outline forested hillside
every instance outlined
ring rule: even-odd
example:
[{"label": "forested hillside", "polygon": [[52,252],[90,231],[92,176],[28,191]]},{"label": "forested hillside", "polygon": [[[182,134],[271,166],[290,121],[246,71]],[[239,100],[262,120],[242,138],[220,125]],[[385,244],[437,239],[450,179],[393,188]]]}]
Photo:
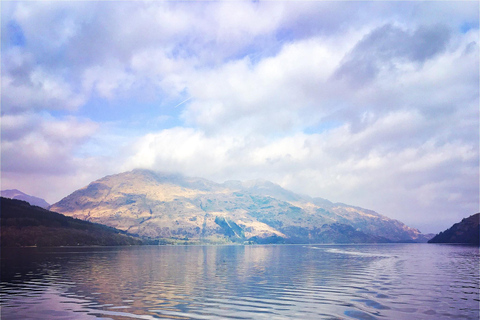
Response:
[{"label": "forested hillside", "polygon": [[5,198],[0,198],[1,212],[1,247],[34,246],[44,247],[51,246],[80,246],[101,245],[105,246],[112,245],[137,245],[142,243],[142,241],[114,228],[88,222],[73,218],[32,205],[24,201]]}]

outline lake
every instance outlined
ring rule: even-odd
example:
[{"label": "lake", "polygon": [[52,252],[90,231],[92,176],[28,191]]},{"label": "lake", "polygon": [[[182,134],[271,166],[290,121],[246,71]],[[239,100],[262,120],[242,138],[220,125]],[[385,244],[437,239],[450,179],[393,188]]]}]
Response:
[{"label": "lake", "polygon": [[2,249],[1,270],[1,319],[265,319],[479,319],[479,247],[430,244],[384,244],[380,245],[284,245],[222,246],[171,246],[39,248]]}]

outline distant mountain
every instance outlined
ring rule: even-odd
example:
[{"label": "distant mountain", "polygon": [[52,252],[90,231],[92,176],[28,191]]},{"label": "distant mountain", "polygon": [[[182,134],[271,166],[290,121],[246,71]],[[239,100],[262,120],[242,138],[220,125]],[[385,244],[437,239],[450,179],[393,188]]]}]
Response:
[{"label": "distant mountain", "polygon": [[51,210],[81,219],[104,224],[152,239],[188,239],[203,242],[249,242],[320,243],[373,242],[409,242],[414,241],[427,242],[425,238],[417,229],[411,228],[396,220],[388,218],[373,211],[296,194],[268,181],[260,180],[243,182],[237,181],[230,181],[220,184],[205,179],[188,177],[176,174],[168,174],[144,170],[135,170],[104,177],[73,193],[50,207]]},{"label": "distant mountain", "polygon": [[38,206],[43,208],[47,208],[51,205],[44,200],[44,199],[32,196],[24,193],[16,189],[11,189],[9,190],[2,190],[0,193],[1,197],[26,201],[32,205]]},{"label": "distant mountain", "polygon": [[453,225],[453,226],[446,230],[440,233],[427,242],[431,243],[456,243],[471,244],[480,245],[480,226],[479,221],[480,217],[480,213],[477,213],[469,217],[462,219],[462,221]]},{"label": "distant mountain", "polygon": [[130,245],[141,244],[142,241],[127,235],[123,232],[110,227],[84,221],[46,210],[37,206],[33,206],[24,201],[0,197],[1,215],[1,247],[35,246],[44,247],[50,246],[105,245]]}]

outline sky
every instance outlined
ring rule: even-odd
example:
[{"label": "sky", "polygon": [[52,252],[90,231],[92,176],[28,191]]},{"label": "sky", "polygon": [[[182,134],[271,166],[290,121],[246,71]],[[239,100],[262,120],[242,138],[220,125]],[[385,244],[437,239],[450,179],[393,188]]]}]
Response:
[{"label": "sky", "polygon": [[106,175],[142,168],[206,178],[214,181],[266,179],[298,193],[371,209],[426,232],[439,232],[479,210],[479,1],[373,1],[369,2],[353,1],[188,1],[183,2],[139,1],[1,1],[1,190],[14,188],[54,203],[87,184]]}]

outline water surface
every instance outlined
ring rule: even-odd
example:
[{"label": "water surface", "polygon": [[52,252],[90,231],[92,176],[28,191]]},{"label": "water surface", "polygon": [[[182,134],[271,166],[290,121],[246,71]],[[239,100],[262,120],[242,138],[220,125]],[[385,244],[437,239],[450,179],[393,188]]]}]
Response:
[{"label": "water surface", "polygon": [[286,319],[479,319],[479,251],[477,247],[425,244],[390,244],[386,245],[278,245],[256,246],[151,246],[127,247],[51,248],[2,249],[0,291],[1,289],[1,319]]}]

